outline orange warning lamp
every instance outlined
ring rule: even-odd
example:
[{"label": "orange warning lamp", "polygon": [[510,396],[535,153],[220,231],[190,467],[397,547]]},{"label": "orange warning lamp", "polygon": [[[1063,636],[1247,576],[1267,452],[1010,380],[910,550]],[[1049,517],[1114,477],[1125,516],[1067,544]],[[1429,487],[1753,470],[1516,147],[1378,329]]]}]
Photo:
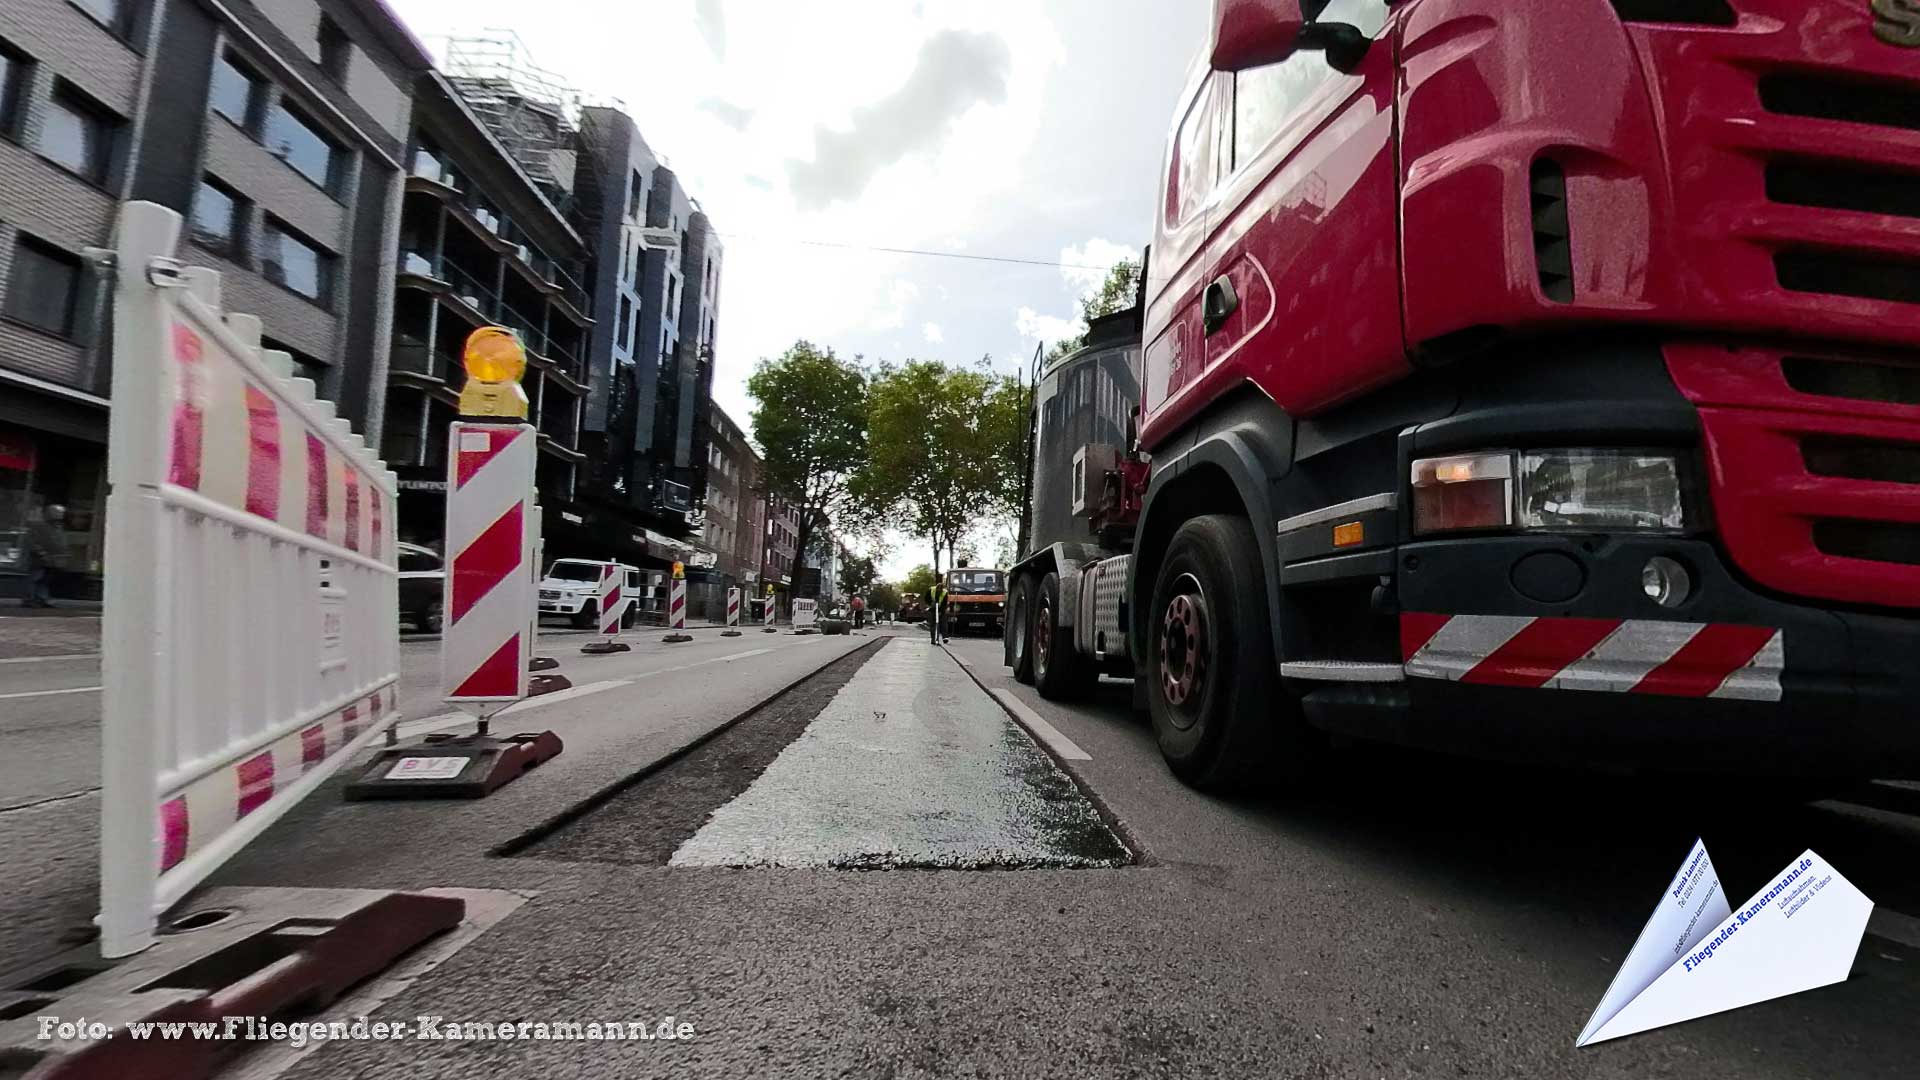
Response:
[{"label": "orange warning lamp", "polygon": [[672,578],[676,580],[684,579],[684,564],[680,561],[675,561],[672,565]]},{"label": "orange warning lamp", "polygon": [[480,328],[469,335],[464,347],[463,362],[468,377],[459,395],[459,412],[464,417],[526,419],[530,403],[520,383],[526,367],[526,354],[517,337],[509,329],[493,326]]}]

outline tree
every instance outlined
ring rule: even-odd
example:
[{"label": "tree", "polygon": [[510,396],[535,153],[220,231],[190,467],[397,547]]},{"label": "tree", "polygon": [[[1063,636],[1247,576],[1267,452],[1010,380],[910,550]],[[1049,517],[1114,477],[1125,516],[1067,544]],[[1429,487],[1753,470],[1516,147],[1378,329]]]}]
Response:
[{"label": "tree", "polygon": [[901,605],[901,597],[895,586],[885,582],[875,582],[866,592],[867,607],[874,612],[897,613]]},{"label": "tree", "polygon": [[980,518],[1000,513],[1018,502],[1019,422],[1002,416],[1008,409],[1019,410],[1019,393],[1013,380],[986,369],[957,369],[932,361],[910,361],[898,367],[882,367],[871,384],[869,462],[857,485],[859,496],[876,516],[887,516],[931,542],[937,572],[944,549],[950,565],[961,537]]},{"label": "tree", "polygon": [[939,580],[939,575],[931,566],[923,564],[913,567],[899,587],[901,596],[924,597],[929,589]]},{"label": "tree", "polygon": [[1080,300],[1082,323],[1080,331],[1076,336],[1055,343],[1047,349],[1046,359],[1048,363],[1081,347],[1084,343],[1094,320],[1135,305],[1138,294],[1142,264],[1138,259],[1124,258],[1112,266],[1100,286]]},{"label": "tree", "polygon": [[850,594],[862,594],[872,590],[877,579],[878,571],[874,559],[868,556],[849,553],[843,555],[840,563],[839,580],[842,587]]},{"label": "tree", "polygon": [[854,475],[867,458],[868,376],[859,366],[802,339],[776,359],[762,360],[746,384],[754,405],[750,423],[765,460],[763,476],[768,493],[785,498],[796,507],[795,551],[809,552],[815,530],[827,530],[854,505],[850,489]]}]

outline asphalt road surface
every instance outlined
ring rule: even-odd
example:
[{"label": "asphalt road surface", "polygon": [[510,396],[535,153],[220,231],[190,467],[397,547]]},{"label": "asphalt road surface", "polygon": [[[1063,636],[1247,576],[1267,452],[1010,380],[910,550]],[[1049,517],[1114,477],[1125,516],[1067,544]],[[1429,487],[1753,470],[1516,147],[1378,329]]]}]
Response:
[{"label": "asphalt road surface", "polygon": [[[569,743],[562,757],[478,803],[346,804],[325,787],[216,876],[216,884],[496,888],[527,899],[509,915],[390,996],[377,1018],[561,1022],[674,1019],[692,1024],[691,1039],[608,1042],[399,1039],[326,1043],[290,1064],[288,1077],[1021,1076],[1911,1077],[1920,1054],[1920,937],[1902,912],[1920,912],[1920,830],[1903,787],[1809,807],[1764,790],[1559,774],[1349,748],[1323,770],[1313,788],[1225,800],[1195,794],[1168,775],[1123,683],[1107,683],[1086,703],[1049,704],[1005,676],[997,642],[964,639],[938,650],[907,628],[858,636],[719,639],[565,666],[578,685],[613,684],[527,711],[520,726],[550,726]],[[1804,848],[1813,847],[1881,905],[1846,983],[1576,1051],[1572,1043],[1694,837],[1704,837],[1730,895],[1744,899]],[[1041,757],[989,691],[1001,691],[1048,751]],[[1079,859],[1103,835],[1120,857]]]}]

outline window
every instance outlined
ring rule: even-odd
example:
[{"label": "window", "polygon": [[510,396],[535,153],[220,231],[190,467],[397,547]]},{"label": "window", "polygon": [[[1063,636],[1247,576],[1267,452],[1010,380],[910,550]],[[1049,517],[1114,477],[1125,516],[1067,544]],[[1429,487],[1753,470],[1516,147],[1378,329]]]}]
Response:
[{"label": "window", "polygon": [[323,14],[320,18],[317,36],[319,52],[319,64],[324,73],[337,84],[345,85],[352,56],[352,42],[343,30],[330,18]]},{"label": "window", "polygon": [[8,317],[60,337],[72,337],[82,278],[82,264],[76,256],[22,234],[17,238],[6,297],[5,313]]},{"label": "window", "polygon": [[209,95],[211,109],[249,133],[254,132],[265,90],[265,83],[236,61],[230,54],[223,53],[215,58]]},{"label": "window", "polygon": [[629,183],[627,216],[638,222],[640,219],[645,183],[640,171],[634,170],[631,175]]},{"label": "window", "polygon": [[11,139],[19,137],[27,89],[30,83],[33,64],[28,58],[0,43],[0,136]]},{"label": "window", "polygon": [[631,318],[631,304],[629,299],[624,295],[619,298],[618,322],[617,329],[619,347],[623,350],[630,349],[632,325]]},{"label": "window", "polygon": [[269,149],[318,186],[330,192],[335,188],[337,150],[333,143],[317,131],[309,121],[280,101],[276,102],[267,122],[264,141]]},{"label": "window", "polygon": [[97,184],[106,184],[112,160],[119,119],[98,106],[67,84],[61,83],[56,88],[41,132],[40,149],[42,155]]},{"label": "window", "polygon": [[131,0],[71,0],[74,4],[117,35],[126,36],[131,29],[133,6]]},{"label": "window", "polygon": [[258,256],[262,273],[270,280],[323,305],[330,303],[333,272],[333,257],[276,220],[269,218],[262,228]]},{"label": "window", "polygon": [[1212,80],[1202,85],[1178,130],[1165,209],[1170,225],[1188,220],[1196,213],[1210,193],[1213,181],[1213,130],[1211,100]]},{"label": "window", "polygon": [[442,571],[442,560],[430,550],[417,550],[402,545],[398,558],[398,570],[402,573],[428,573]]},{"label": "window", "polygon": [[192,237],[199,244],[228,255],[238,255],[243,249],[245,200],[210,177],[202,181],[194,201],[191,225]]}]

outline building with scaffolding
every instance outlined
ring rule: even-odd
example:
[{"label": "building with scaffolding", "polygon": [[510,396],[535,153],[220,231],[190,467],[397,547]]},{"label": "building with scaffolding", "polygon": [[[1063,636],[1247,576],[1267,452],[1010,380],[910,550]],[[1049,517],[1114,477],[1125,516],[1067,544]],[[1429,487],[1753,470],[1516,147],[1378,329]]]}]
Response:
[{"label": "building with scaffolding", "polygon": [[402,530],[425,542],[437,539],[444,475],[444,433],[457,389],[458,342],[473,325],[491,321],[517,330],[533,357],[526,387],[542,434],[540,488],[546,555],[610,558],[651,566],[681,561],[698,571],[715,560],[698,542],[707,475],[704,413],[710,389],[720,251],[705,218],[648,146],[620,103],[593,101],[535,64],[511,33],[490,32],[446,42],[444,73],[430,76],[419,91],[406,209],[393,369],[396,391],[388,442],[388,461],[402,464]]}]

